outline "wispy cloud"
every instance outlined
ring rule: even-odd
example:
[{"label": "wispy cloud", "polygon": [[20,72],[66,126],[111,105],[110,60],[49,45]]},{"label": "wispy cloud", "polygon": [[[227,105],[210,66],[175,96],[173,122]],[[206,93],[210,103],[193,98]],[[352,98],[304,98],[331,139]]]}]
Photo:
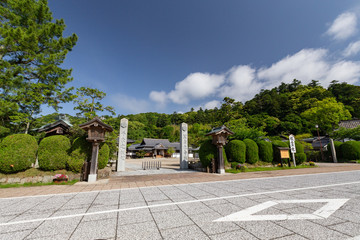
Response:
[{"label": "wispy cloud", "polygon": [[358,42],[353,42],[348,45],[348,47],[344,50],[343,55],[346,57],[354,56],[358,54],[360,50],[360,41],[356,41]]},{"label": "wispy cloud", "polygon": [[357,31],[357,17],[355,13],[351,12],[346,12],[341,14],[334,20],[334,21],[329,28],[326,33],[331,36],[336,40],[344,40],[354,35]]},{"label": "wispy cloud", "polygon": [[149,112],[149,108],[150,106],[149,101],[135,98],[133,97],[128,96],[124,94],[115,94],[109,96],[110,100],[112,101],[112,105],[114,105],[120,112],[123,111],[127,113],[131,113],[135,114],[138,113]]}]

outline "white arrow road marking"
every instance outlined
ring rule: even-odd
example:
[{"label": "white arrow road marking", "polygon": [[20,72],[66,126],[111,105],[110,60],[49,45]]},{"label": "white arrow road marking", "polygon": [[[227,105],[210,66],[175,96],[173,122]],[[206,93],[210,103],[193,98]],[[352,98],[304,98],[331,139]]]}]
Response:
[{"label": "white arrow road marking", "polygon": [[[288,200],[268,201],[260,204],[229,215],[215,220],[213,222],[236,221],[249,221],[282,220],[288,220],[311,219],[323,219],[327,218],[348,201],[350,199],[310,199],[306,200]],[[284,214],[276,215],[253,215],[261,211],[274,206],[278,204],[285,203],[318,203],[320,202],[327,202],[324,206],[314,212],[310,214],[296,214],[288,215]]]}]

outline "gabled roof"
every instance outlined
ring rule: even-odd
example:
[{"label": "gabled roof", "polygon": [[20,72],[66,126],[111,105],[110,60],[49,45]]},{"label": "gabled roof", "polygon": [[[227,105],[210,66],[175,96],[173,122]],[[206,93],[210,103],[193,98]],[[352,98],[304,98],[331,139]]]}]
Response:
[{"label": "gabled roof", "polygon": [[210,132],[206,134],[206,136],[213,135],[217,135],[221,133],[225,133],[229,135],[233,135],[234,133],[228,129],[224,124],[223,126],[215,128],[213,128]]},{"label": "gabled roof", "polygon": [[339,127],[341,127],[349,129],[355,128],[360,126],[360,120],[358,119],[354,120],[350,120],[342,121],[339,122]]},{"label": "gabled roof", "polygon": [[72,126],[71,124],[66,122],[62,120],[59,120],[53,123],[47,124],[43,126],[38,129],[33,129],[36,130],[39,132],[49,131],[51,129],[58,127],[60,127],[66,130],[67,130]]},{"label": "gabled roof", "polygon": [[144,138],[141,144],[142,146],[147,147],[153,147],[158,144],[161,144],[166,147],[170,145],[171,144],[169,140],[167,139],[156,139],[148,138]]},{"label": "gabled roof", "polygon": [[102,122],[99,117],[96,117],[91,120],[83,124],[80,124],[79,127],[87,131],[91,126],[99,127],[103,128],[108,131],[113,131],[113,128],[109,125]]}]

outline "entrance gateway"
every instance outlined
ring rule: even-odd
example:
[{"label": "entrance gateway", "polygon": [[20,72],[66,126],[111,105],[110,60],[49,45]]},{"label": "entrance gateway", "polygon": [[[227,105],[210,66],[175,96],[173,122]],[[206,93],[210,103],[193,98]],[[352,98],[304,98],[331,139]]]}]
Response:
[{"label": "entrance gateway", "polygon": [[[118,151],[118,157],[116,167],[116,171],[119,172],[125,171],[125,161],[126,157],[127,141],[128,125],[128,121],[126,118],[122,118],[120,122],[119,140]],[[188,126],[185,122],[180,125],[180,169],[188,169],[188,160],[189,156],[188,145]]]}]

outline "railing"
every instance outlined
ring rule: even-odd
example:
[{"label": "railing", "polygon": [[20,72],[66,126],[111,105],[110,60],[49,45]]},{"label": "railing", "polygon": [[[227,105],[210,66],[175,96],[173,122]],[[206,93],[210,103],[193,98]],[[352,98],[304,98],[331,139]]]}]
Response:
[{"label": "railing", "polygon": [[161,161],[143,161],[142,164],[142,168],[143,170],[150,169],[158,169],[158,171],[161,167]]}]

